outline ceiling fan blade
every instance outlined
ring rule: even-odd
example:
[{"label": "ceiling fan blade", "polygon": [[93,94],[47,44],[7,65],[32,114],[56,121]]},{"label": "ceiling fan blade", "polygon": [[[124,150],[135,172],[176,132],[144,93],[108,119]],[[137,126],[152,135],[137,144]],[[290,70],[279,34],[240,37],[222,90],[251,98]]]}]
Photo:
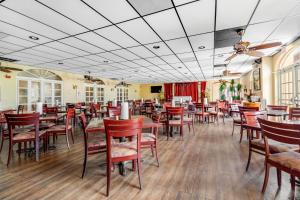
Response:
[{"label": "ceiling fan blade", "polygon": [[264,53],[257,51],[247,51],[249,52],[245,52],[245,54],[250,56],[257,57],[263,57],[264,55]]},{"label": "ceiling fan blade", "polygon": [[235,53],[233,54],[225,60],[226,61],[224,62],[229,61],[236,57],[238,55]]},{"label": "ceiling fan blade", "polygon": [[280,42],[275,42],[273,43],[268,43],[255,46],[248,48],[250,51],[258,50],[263,49],[270,48],[282,45],[282,43]]},{"label": "ceiling fan blade", "polygon": [[0,68],[0,71],[7,73],[11,73],[12,72],[8,69],[2,68]]}]

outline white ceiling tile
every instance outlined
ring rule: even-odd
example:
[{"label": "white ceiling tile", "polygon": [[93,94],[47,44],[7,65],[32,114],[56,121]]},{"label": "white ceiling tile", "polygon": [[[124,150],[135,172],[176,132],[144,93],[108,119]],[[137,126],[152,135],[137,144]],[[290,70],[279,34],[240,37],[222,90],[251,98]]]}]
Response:
[{"label": "white ceiling tile", "polygon": [[128,60],[140,59],[138,58],[140,57],[138,57],[132,53],[126,50],[126,49],[122,49],[120,50],[112,51],[113,53],[118,55],[122,57],[127,59]]},{"label": "white ceiling tile", "polygon": [[187,39],[185,38],[180,38],[182,39],[171,40],[166,42],[175,53],[180,53],[191,52],[192,50]]},{"label": "white ceiling tile", "polygon": [[76,37],[88,42],[88,43],[93,44],[101,48],[110,51],[108,50],[112,50],[119,49],[120,47],[109,41],[96,34],[92,32],[87,33],[83,34],[76,36]]},{"label": "white ceiling tile", "polygon": [[84,55],[88,54],[88,53],[79,49],[69,46],[59,42],[52,42],[45,45],[46,46],[51,47],[56,49],[70,53],[76,55]]},{"label": "white ceiling tile", "polygon": [[213,0],[203,0],[185,5],[177,8],[182,21],[188,35],[210,32],[214,30],[214,19],[215,13],[214,15],[215,4]]},{"label": "white ceiling tile", "polygon": [[160,68],[164,70],[167,70],[174,69],[173,65],[172,67],[173,64],[168,65],[166,64],[162,64],[164,65],[159,65]]},{"label": "white ceiling tile", "polygon": [[37,43],[36,43],[22,39],[15,37],[11,36],[7,36],[9,37],[6,37],[0,40],[4,41],[14,44],[25,47],[31,47],[37,45]]},{"label": "white ceiling tile", "polygon": [[45,58],[44,58],[37,56],[28,54],[21,52],[17,52],[9,54],[9,57],[17,57],[19,61],[20,59],[22,62],[22,58],[29,59],[30,59],[34,62],[39,63],[44,62],[48,62],[52,60]]},{"label": "white ceiling tile", "polygon": [[111,24],[110,22],[98,14],[82,2],[77,0],[62,0],[64,1],[58,0],[38,0],[41,2],[61,13],[75,21],[85,26],[90,29],[94,29],[106,26]]},{"label": "white ceiling tile", "polygon": [[[49,37],[53,39],[56,39],[67,36],[60,31],[62,31],[68,34],[76,34],[88,30],[79,25],[60,15],[39,3],[35,1],[31,0],[22,1],[14,0],[3,2],[3,4],[10,8],[28,16],[44,23],[44,24],[35,21],[19,14],[15,12],[9,10],[2,7],[0,9],[0,16],[5,16],[0,18],[6,19],[13,24],[17,25],[24,28],[30,27],[30,31],[36,32]],[[49,27],[50,26],[57,28],[59,31]]]},{"label": "white ceiling tile", "polygon": [[110,40],[118,44],[123,47],[127,47],[136,46],[140,44],[133,39],[127,35],[118,28],[115,26],[111,26],[109,27],[97,30],[96,32],[101,35]]},{"label": "white ceiling tile", "polygon": [[41,51],[55,55],[57,55],[59,57],[69,58],[74,57],[74,55],[61,51],[45,46],[38,46],[31,49],[38,51]]},{"label": "white ceiling tile", "polygon": [[263,22],[275,19],[279,19],[285,17],[298,5],[296,4],[300,2],[297,0],[292,0],[276,1],[276,3],[275,4],[274,0],[262,0],[259,5],[255,12],[251,21],[251,25],[252,23],[256,23]]},{"label": "white ceiling tile", "polygon": [[15,51],[23,49],[25,47],[21,47],[23,46],[13,44],[3,41],[0,40],[0,47],[13,51]]},{"label": "white ceiling tile", "polygon": [[176,6],[180,5],[194,1],[195,0],[173,0],[173,1],[175,5]]},{"label": "white ceiling tile", "polygon": [[140,16],[134,11],[134,10],[126,1],[122,0],[108,0],[110,1],[102,0],[83,0],[96,10],[114,23],[116,23],[127,20],[135,18]]},{"label": "white ceiling tile", "polygon": [[[253,12],[258,1],[259,0],[241,0],[243,1],[237,0],[221,0],[223,1],[218,1],[217,12],[216,28],[217,30],[221,30],[231,28],[248,25],[247,24]],[[233,12],[233,8],[239,8],[234,10]],[[230,13],[234,12],[234,14]]]},{"label": "white ceiling tile", "polygon": [[145,19],[149,24],[164,40],[182,37],[186,36],[185,35],[179,20],[176,14],[175,9],[172,9],[164,11],[144,17]]},{"label": "white ceiling tile", "polygon": [[55,55],[51,53],[42,51],[40,50],[31,49],[27,49],[22,51],[22,52],[29,54],[36,55],[40,57],[47,58],[54,60],[58,60],[64,58],[59,55]]},{"label": "white ceiling tile", "polygon": [[68,38],[60,40],[60,42],[73,46],[82,50],[89,51],[87,52],[94,53],[100,53],[105,51],[101,49],[88,43],[76,38],[72,37],[69,37],[71,38]]},{"label": "white ceiling tile", "polygon": [[294,39],[300,35],[300,22],[299,24],[300,19],[300,15],[292,17],[287,17],[283,22],[272,34],[268,39],[273,40],[279,40],[284,43],[289,42],[290,42],[291,39]]},{"label": "white ceiling tile", "polygon": [[155,34],[147,24],[146,24],[141,18],[129,21],[128,21],[117,25],[138,41],[143,44],[151,43],[160,41],[159,37]]},{"label": "white ceiling tile", "polygon": [[263,42],[272,32],[279,24],[280,22],[280,20],[275,20],[277,21],[271,21],[269,22],[252,25],[249,25],[244,34],[243,39],[244,41],[248,41],[253,43],[256,42]]},{"label": "white ceiling tile", "polygon": [[213,67],[213,59],[211,58],[212,59],[203,60],[199,61],[201,67],[204,66],[202,67],[207,67],[208,66]]},{"label": "white ceiling tile", "polygon": [[149,58],[145,59],[152,63],[156,65],[161,65],[166,63],[158,57],[154,57],[153,58]]},{"label": "white ceiling tile", "polygon": [[145,67],[148,66],[150,66],[152,64],[147,61],[143,59],[139,59],[141,60],[134,60],[135,63]]},{"label": "white ceiling tile", "polygon": [[[153,53],[160,56],[163,55],[168,55],[172,54],[172,51],[162,42],[157,42],[159,43],[155,43],[151,44],[145,46],[150,49],[151,49]],[[160,48],[152,48],[156,46],[157,46]]]},{"label": "white ceiling tile", "polygon": [[177,55],[182,62],[195,61],[196,59],[193,53],[191,52],[189,53],[185,53],[177,54]]},{"label": "white ceiling tile", "polygon": [[[2,55],[10,53],[12,53],[14,50],[6,48],[0,47],[0,54]],[[1,41],[0,44],[1,46]]]},{"label": "white ceiling tile", "polygon": [[116,62],[124,61],[126,60],[117,55],[113,54],[109,52],[104,52],[106,53],[97,54],[98,56],[108,59],[108,60]]},{"label": "white ceiling tile", "polygon": [[138,46],[136,47],[128,48],[128,50],[143,58],[154,57],[155,55],[150,51],[146,48],[142,46]]},{"label": "white ceiling tile", "polygon": [[213,50],[205,50],[201,51],[197,51],[195,54],[196,54],[197,58],[199,61],[204,60],[211,59],[213,55]]},{"label": "white ceiling tile", "polygon": [[174,55],[168,55],[166,56],[161,56],[162,59],[169,63],[177,63],[181,61]]},{"label": "white ceiling tile", "polygon": [[203,34],[195,36],[193,36],[189,37],[191,43],[194,50],[194,51],[198,51],[200,46],[204,46],[206,48],[203,50],[209,49],[213,49],[214,47],[214,33],[206,33],[208,34]]},{"label": "white ceiling tile", "polygon": [[73,61],[77,61],[85,63],[89,65],[95,65],[99,64],[99,62],[92,60],[88,59],[88,57],[80,57],[76,58],[72,58]]}]

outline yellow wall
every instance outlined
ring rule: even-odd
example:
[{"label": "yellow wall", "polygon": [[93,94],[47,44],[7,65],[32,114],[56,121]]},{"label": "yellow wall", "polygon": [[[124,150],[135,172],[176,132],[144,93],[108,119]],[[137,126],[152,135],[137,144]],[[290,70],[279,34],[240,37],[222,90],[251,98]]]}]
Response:
[{"label": "yellow wall", "polygon": [[[74,102],[85,101],[85,83],[83,77],[83,75],[53,70],[48,70],[55,73],[61,77],[63,81],[63,103],[70,102]],[[9,74],[12,77],[9,79],[5,78],[6,73],[0,72],[0,86],[1,90],[0,103],[0,109],[11,108],[16,108],[17,104],[17,81],[16,76],[19,72],[15,71]],[[104,89],[105,91],[105,101],[113,100],[116,96],[116,90],[115,85],[119,82],[117,81],[101,78],[105,83]],[[129,91],[129,99],[140,99],[140,85],[132,84],[128,87]],[[33,68],[27,66],[19,65],[12,63],[1,62],[3,66],[7,66],[19,68],[25,70]],[[73,85],[77,85],[77,90],[73,89]],[[76,95],[77,92],[79,96]]]},{"label": "yellow wall", "polygon": [[[147,99],[156,99],[154,98],[162,99],[164,93],[164,89],[163,84],[141,84],[140,87],[140,98]],[[162,86],[162,89],[161,93],[151,93],[151,86]]]}]

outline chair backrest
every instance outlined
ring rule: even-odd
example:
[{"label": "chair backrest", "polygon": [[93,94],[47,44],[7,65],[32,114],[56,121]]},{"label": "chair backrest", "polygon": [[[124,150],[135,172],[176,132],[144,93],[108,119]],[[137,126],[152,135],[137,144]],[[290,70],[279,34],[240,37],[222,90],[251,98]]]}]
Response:
[{"label": "chair backrest", "polygon": [[289,110],[289,119],[291,120],[300,118],[300,108],[296,107],[290,107]]},{"label": "chair backrest", "polygon": [[270,110],[283,111],[287,111],[288,107],[289,106],[285,106],[271,105],[267,105],[267,109]]},{"label": "chair backrest", "polygon": [[198,102],[199,103],[194,103],[194,106],[195,104],[196,109],[202,109],[202,103]]},{"label": "chair backrest", "polygon": [[96,117],[98,117],[97,108],[95,107],[99,104],[94,103],[90,103],[90,113]]},{"label": "chair backrest", "polygon": [[17,126],[29,126],[31,125],[35,127],[35,131],[38,132],[39,130],[39,113],[32,113],[28,114],[5,114],[6,119],[9,132],[10,138],[14,137],[13,136],[13,129]]},{"label": "chair backrest", "polygon": [[181,124],[183,123],[183,119],[184,109],[183,107],[169,107],[166,109],[167,113],[167,118],[168,122],[169,120],[175,118],[173,117],[177,117],[180,116]]},{"label": "chair backrest", "polygon": [[58,107],[56,106],[52,107],[47,107],[46,114],[55,115],[59,114],[58,113]]},{"label": "chair backrest", "polygon": [[67,109],[70,108],[75,108],[75,104],[71,103],[66,103],[66,107]]},{"label": "chair backrest", "polygon": [[121,112],[121,108],[117,106],[118,107],[116,107],[110,106],[112,107],[107,107],[107,116],[110,117],[120,116]]},{"label": "chair backrest", "polygon": [[251,112],[259,111],[259,107],[250,107],[238,106],[239,111],[242,124],[244,121],[245,123],[245,119],[244,112],[249,112],[253,111]]},{"label": "chair backrest", "polygon": [[151,116],[153,122],[158,123],[160,123],[161,114],[157,113],[158,112],[153,112],[152,114],[152,118]]},{"label": "chair backrest", "polygon": [[300,143],[300,124],[290,124],[272,121],[269,121],[264,119],[258,118],[262,131],[264,135],[266,150],[266,156],[268,157],[270,153],[268,142],[268,139],[274,140],[278,142],[299,145]]},{"label": "chair backrest", "polygon": [[217,105],[218,109],[225,109],[226,107],[226,102],[224,101],[217,101]]},{"label": "chair backrest", "polygon": [[66,117],[66,128],[71,124],[72,126],[72,121],[75,117],[75,108],[70,108],[67,110]]},{"label": "chair backrest", "polygon": [[[144,117],[138,117],[137,118],[128,120],[117,120],[106,118],[108,119],[104,119],[104,123],[106,135],[107,153],[107,159],[111,159],[111,149],[112,139],[115,138],[135,138],[136,140],[136,146],[137,154],[135,155],[139,156],[142,154],[140,153],[141,147],[141,135],[143,124]],[[134,145],[133,148],[135,148]]]},{"label": "chair backrest", "polygon": [[167,110],[166,109],[167,107],[171,107],[172,106],[171,102],[164,102],[163,105],[163,109]]},{"label": "chair backrest", "polygon": [[188,111],[196,111],[196,106],[193,104],[189,104],[188,107]]},{"label": "chair backrest", "polygon": [[18,105],[17,114],[23,114],[24,110],[24,105]]},{"label": "chair backrest", "polygon": [[87,124],[87,120],[85,115],[82,111],[79,116],[79,118],[82,130],[84,136],[84,140],[85,150],[87,149],[87,141],[88,137],[86,131]]},{"label": "chair backrest", "polygon": [[246,124],[252,126],[250,125],[254,126],[258,124],[258,120],[256,119],[260,118],[267,119],[267,113],[264,111],[245,111],[247,112],[243,112],[243,114],[245,118]]}]

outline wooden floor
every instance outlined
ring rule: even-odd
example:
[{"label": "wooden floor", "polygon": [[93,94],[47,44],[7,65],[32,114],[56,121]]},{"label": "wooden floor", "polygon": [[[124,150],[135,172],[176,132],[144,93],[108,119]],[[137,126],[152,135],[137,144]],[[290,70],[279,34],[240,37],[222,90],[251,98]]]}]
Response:
[{"label": "wooden floor", "polygon": [[[119,200],[130,199],[151,199],[155,200],[162,199],[192,199],[209,200],[224,199],[228,200],[269,199],[285,200],[289,198],[290,190],[289,177],[284,173],[281,191],[277,189],[277,185],[275,169],[272,170],[268,187],[264,196],[260,194],[264,172],[263,164],[264,158],[259,155],[254,155],[249,171],[245,173],[245,166],[248,152],[246,139],[239,145],[239,138],[238,129],[233,137],[231,136],[232,124],[231,119],[227,119],[226,124],[196,124],[196,136],[186,130],[184,141],[180,141],[178,135],[168,141],[162,134],[159,139],[159,154],[161,166],[158,168],[154,159],[148,150],[143,151],[142,177],[143,181],[143,191],[137,188],[138,184],[137,173],[129,170],[126,177],[120,176],[117,169],[112,175],[111,194],[109,199]],[[0,199],[73,199],[105,199],[106,183],[105,166],[100,164],[105,161],[105,154],[96,155],[89,158],[86,176],[81,180],[82,162],[83,158],[82,137],[78,131],[75,143],[68,152],[63,140],[59,141],[58,149],[42,156],[41,161],[36,163],[33,157],[25,158],[21,156],[20,160],[16,153],[10,167],[6,167],[7,152],[3,150],[1,154],[0,169]],[[298,189],[296,196],[300,196]]]}]

